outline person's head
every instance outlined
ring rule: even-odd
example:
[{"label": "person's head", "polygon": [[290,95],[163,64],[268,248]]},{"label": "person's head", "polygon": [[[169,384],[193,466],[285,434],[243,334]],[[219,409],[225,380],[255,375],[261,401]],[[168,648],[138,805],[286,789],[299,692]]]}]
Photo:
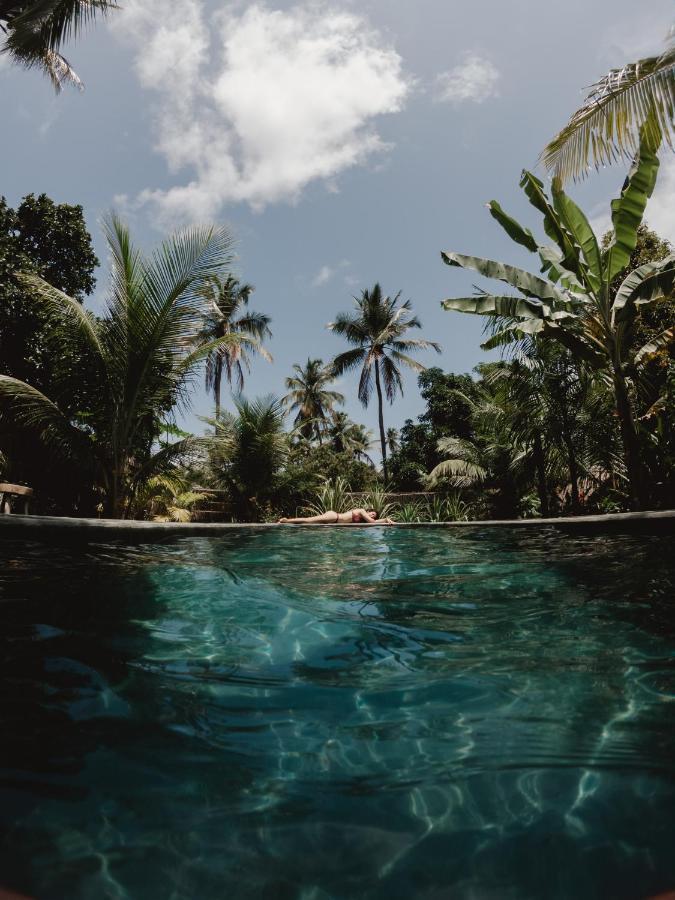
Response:
[{"label": "person's head", "polygon": [[378,511],[374,509],[371,508],[366,510],[367,513],[372,516],[376,519],[379,519]]}]

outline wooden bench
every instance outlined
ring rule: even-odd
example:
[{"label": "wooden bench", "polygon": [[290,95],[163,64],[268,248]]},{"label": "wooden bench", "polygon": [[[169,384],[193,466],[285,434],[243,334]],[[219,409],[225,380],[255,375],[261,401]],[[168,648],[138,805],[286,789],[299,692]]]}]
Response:
[{"label": "wooden bench", "polygon": [[24,515],[29,515],[29,507],[30,501],[33,495],[33,489],[25,486],[7,483],[0,483],[0,514],[10,514],[16,498],[17,502],[21,502],[23,507],[22,511]]}]

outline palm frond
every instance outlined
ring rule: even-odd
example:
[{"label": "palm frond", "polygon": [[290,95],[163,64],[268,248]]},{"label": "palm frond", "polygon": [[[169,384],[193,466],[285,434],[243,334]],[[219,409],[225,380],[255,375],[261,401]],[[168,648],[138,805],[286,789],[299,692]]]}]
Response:
[{"label": "palm frond", "polygon": [[27,273],[17,273],[16,278],[32,295],[42,303],[49,313],[58,316],[61,320],[75,328],[84,338],[90,348],[99,359],[104,355],[95,319],[80,303],[54,287],[38,276]]},{"label": "palm frond", "polygon": [[14,61],[28,68],[41,67],[49,76],[57,92],[68,82],[82,89],[82,83],[66,59],[59,52],[60,46],[78,36],[84,27],[117,6],[109,0],[35,0],[28,2],[17,1],[0,4],[0,22],[5,22],[4,29],[7,34],[5,49]]},{"label": "palm frond", "polygon": [[89,437],[71,423],[55,403],[38,390],[22,381],[8,376],[0,375],[0,403],[5,413],[19,426],[37,434],[40,441],[45,447],[63,459],[73,460],[89,468],[93,468],[93,448]]},{"label": "palm frond", "polygon": [[675,49],[672,40],[664,53],[640,60],[612,70],[592,86],[582,106],[574,113],[569,122],[544,148],[541,158],[548,170],[554,172],[562,181],[583,179],[592,163],[597,168],[634,155],[638,147],[641,127],[645,126],[655,146],[659,144],[663,135],[669,146],[673,146],[675,107]]}]

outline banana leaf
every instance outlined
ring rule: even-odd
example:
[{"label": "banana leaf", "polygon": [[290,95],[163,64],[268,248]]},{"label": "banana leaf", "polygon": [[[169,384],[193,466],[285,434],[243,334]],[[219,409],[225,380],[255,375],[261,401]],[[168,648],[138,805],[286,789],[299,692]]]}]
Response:
[{"label": "banana leaf", "polygon": [[624,183],[620,197],[611,202],[614,235],[605,257],[605,275],[608,285],[627,266],[637,241],[637,233],[642,220],[647,202],[654,189],[660,162],[653,147],[653,141],[647,137],[643,128],[638,154]]},{"label": "banana leaf", "polygon": [[544,327],[544,319],[528,319],[507,327],[500,330],[494,334],[480,345],[482,349],[487,350],[495,349],[515,343],[542,331]]},{"label": "banana leaf", "polygon": [[596,236],[585,215],[575,202],[563,191],[559,178],[555,178],[552,187],[552,195],[554,207],[560,218],[569,232],[573,235],[575,241],[582,251],[587,269],[588,278],[593,291],[599,291],[602,279],[602,263],[600,250]]},{"label": "banana leaf", "polygon": [[668,348],[675,340],[675,327],[669,327],[663,331],[653,339],[642,347],[634,356],[634,362],[636,366],[642,366],[658,355],[660,351]]},{"label": "banana leaf", "polygon": [[511,296],[500,296],[485,294],[470,297],[451,298],[441,302],[442,308],[448,311],[457,311],[471,314],[491,316],[500,316],[525,320],[539,320],[550,319],[554,313],[551,306],[534,299]]},{"label": "banana leaf", "polygon": [[583,273],[579,265],[581,248],[576,245],[545,193],[543,183],[529,171],[523,169],[520,184],[531,204],[542,213],[544,231],[558,246],[562,254],[562,261],[564,268],[574,272],[578,278],[583,278]]},{"label": "banana leaf", "polygon": [[503,210],[498,202],[493,200],[488,203],[487,206],[492,216],[503,228],[513,241],[525,247],[532,252],[536,252],[538,248],[537,242],[530,230],[523,227]]},{"label": "banana leaf", "polygon": [[575,273],[567,269],[563,264],[563,258],[561,252],[555,247],[551,245],[538,247],[538,253],[542,263],[542,273],[546,273],[551,280],[555,282],[560,282],[563,287],[572,291],[585,293],[588,289],[588,286],[582,284]]},{"label": "banana leaf", "polygon": [[524,270],[492,260],[443,251],[441,254],[444,262],[449,265],[473,270],[486,277],[502,281],[518,289],[528,297],[551,301],[562,308],[572,307],[574,301],[570,301],[570,297],[559,290],[550,282]]},{"label": "banana leaf", "polygon": [[637,307],[651,303],[670,296],[675,289],[675,254],[672,254],[660,262],[647,263],[635,269],[625,278],[617,292],[612,308],[613,322],[629,321],[634,315]]}]

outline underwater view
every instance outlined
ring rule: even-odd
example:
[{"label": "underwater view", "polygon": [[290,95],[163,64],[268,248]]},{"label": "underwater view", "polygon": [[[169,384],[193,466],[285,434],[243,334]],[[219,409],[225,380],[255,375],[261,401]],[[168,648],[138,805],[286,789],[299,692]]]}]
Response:
[{"label": "underwater view", "polygon": [[316,900],[347,898],[494,900],[553,898],[643,900],[675,888],[675,541],[672,537],[568,536],[546,530],[476,529],[235,529],[217,538],[183,538],[167,544],[60,547],[5,541],[1,548],[0,639],[3,675],[0,685],[0,887],[40,900],[219,900],[224,897]]}]

